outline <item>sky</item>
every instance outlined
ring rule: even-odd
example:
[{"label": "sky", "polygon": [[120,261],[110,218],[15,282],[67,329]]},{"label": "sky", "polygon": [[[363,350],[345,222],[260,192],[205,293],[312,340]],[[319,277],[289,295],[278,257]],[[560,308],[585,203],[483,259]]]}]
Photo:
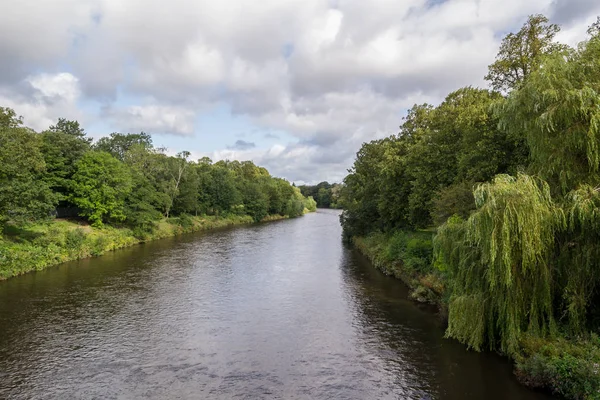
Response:
[{"label": "sky", "polygon": [[23,117],[26,125],[41,132],[61,117],[77,120],[94,139],[116,132],[148,132],[170,155],[186,149],[196,158],[252,160],[276,175],[299,184],[342,181],[362,143],[397,133],[408,108],[417,103],[438,104],[448,93],[464,86],[488,87],[483,77],[494,59],[503,36],[520,28],[530,14],[543,13],[563,28],[557,39],[572,45],[586,38],[586,29],[600,14],[600,0],[245,0],[0,0],[0,106],[10,107]]}]

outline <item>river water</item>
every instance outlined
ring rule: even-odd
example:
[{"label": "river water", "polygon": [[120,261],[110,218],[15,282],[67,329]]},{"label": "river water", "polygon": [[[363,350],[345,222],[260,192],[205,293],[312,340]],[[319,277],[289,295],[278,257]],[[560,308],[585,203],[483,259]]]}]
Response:
[{"label": "river water", "polygon": [[443,338],[443,326],[430,308],[416,305],[407,299],[407,290],[400,282],[380,274],[358,253],[341,245],[338,211],[322,210],[301,218],[199,234],[158,241],[0,282],[0,399],[412,399],[548,399],[519,385],[511,374],[511,364],[496,355],[467,352],[461,344]]}]

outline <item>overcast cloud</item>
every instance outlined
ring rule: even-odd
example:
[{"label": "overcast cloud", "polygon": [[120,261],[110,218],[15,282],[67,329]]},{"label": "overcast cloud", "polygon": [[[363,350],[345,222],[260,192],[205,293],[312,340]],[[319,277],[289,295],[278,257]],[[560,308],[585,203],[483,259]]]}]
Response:
[{"label": "overcast cloud", "polygon": [[[257,3],[239,0],[200,1],[174,0],[64,0],[49,2],[34,0],[0,0],[0,105],[13,107],[33,129],[45,129],[59,117],[73,118],[105,132],[90,132],[96,136],[114,131],[137,132],[141,130],[162,137],[171,151],[189,150],[198,157],[251,159],[274,174],[298,182],[341,181],[362,142],[396,133],[407,108],[416,103],[437,103],[449,92],[465,85],[486,86],[482,78],[493,59],[503,35],[520,27],[530,13],[544,13],[564,27],[559,39],[572,44],[585,38],[586,27],[600,14],[600,2],[593,0],[375,0],[371,1],[263,0]],[[219,133],[199,135],[200,128],[216,107],[226,108],[231,118],[243,118],[244,140],[219,141]]]}]

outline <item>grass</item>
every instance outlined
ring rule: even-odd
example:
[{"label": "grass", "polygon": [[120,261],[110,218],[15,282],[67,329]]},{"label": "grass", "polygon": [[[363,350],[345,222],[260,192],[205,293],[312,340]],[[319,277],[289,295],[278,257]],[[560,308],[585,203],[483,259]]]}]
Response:
[{"label": "grass", "polygon": [[592,334],[587,337],[573,338],[569,339],[563,338],[543,338],[528,336],[521,339],[522,350],[520,355],[516,357],[516,365],[515,372],[520,381],[530,387],[546,389],[557,395],[569,399],[595,400],[600,399],[600,340],[596,334]]},{"label": "grass", "polygon": [[[102,228],[94,228],[81,222],[66,220],[54,220],[48,223],[21,227],[7,225],[4,230],[4,234],[0,239],[0,281],[32,271],[41,270],[68,261],[97,256],[101,255],[107,252],[145,242],[192,232],[210,230],[235,225],[254,223],[252,217],[233,215],[217,217],[213,216],[206,216],[196,217],[185,215],[175,218],[164,219],[158,222],[152,232],[137,232],[125,227],[115,227],[106,225]],[[285,218],[280,215],[265,217],[266,222]]]}]

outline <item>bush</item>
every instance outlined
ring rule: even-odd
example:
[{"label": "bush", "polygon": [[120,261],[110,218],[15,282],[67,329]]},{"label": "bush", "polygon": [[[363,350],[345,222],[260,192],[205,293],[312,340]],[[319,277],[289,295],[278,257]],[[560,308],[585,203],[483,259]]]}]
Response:
[{"label": "bush", "polygon": [[432,239],[427,240],[415,238],[408,240],[404,256],[404,262],[407,267],[415,271],[424,272],[431,269],[433,252]]},{"label": "bush", "polygon": [[70,250],[79,250],[83,245],[86,239],[86,234],[84,230],[80,228],[67,231],[66,235],[65,242],[66,247]]},{"label": "bush", "polygon": [[177,220],[177,224],[186,230],[192,228],[194,225],[194,221],[192,217],[188,214],[183,213],[185,214],[181,214]]},{"label": "bush", "polygon": [[553,393],[558,394],[568,399],[581,399],[585,400],[600,399],[600,342],[597,335],[592,335],[588,340],[581,339],[571,341],[564,339],[557,339],[551,340],[528,336],[522,339],[523,354],[517,358],[516,373],[520,380],[530,387],[550,389]]},{"label": "bush", "polygon": [[383,256],[387,262],[401,261],[406,269],[415,272],[426,272],[431,269],[433,252],[433,247],[431,238],[429,233],[421,232],[407,232],[399,231],[390,236],[385,239],[383,238],[378,241],[383,241],[382,246],[384,247]]},{"label": "bush", "polygon": [[108,250],[107,247],[109,245],[109,241],[107,237],[103,236],[98,236],[95,240],[92,247],[91,252],[92,256],[99,256],[106,252]]}]

